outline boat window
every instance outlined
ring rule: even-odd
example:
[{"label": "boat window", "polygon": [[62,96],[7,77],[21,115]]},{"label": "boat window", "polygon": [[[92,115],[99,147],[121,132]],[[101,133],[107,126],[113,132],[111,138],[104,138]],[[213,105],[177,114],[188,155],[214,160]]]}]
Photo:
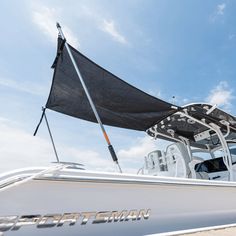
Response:
[{"label": "boat window", "polygon": [[212,159],[212,157],[210,153],[209,152],[199,151],[198,151],[194,150],[196,151],[192,152],[193,159],[195,157],[202,158],[204,160]]},{"label": "boat window", "polygon": [[236,164],[236,144],[231,144],[230,146],[229,144],[229,149],[231,154],[232,162],[232,164]]},{"label": "boat window", "polygon": [[236,155],[236,147],[232,148],[230,148],[230,150],[231,154]]},{"label": "boat window", "polygon": [[207,160],[201,163],[197,164],[196,163],[195,170],[197,172],[203,172],[210,173],[223,171],[227,171],[227,168],[225,164],[224,165],[223,157],[220,157],[218,158]]}]

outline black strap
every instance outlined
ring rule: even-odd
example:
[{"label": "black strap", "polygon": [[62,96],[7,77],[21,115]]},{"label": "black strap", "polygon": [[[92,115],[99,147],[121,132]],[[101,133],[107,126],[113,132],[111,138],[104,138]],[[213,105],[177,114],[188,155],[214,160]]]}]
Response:
[{"label": "black strap", "polygon": [[37,126],[33,135],[33,136],[37,136],[36,135],[40,126],[42,122],[43,118],[44,117],[46,108],[44,107],[42,107],[42,114],[39,122]]},{"label": "black strap", "polygon": [[57,54],[55,59],[51,67],[53,69],[55,68],[58,60],[63,50],[66,40],[65,39],[63,40],[59,35],[58,39],[58,43]]}]

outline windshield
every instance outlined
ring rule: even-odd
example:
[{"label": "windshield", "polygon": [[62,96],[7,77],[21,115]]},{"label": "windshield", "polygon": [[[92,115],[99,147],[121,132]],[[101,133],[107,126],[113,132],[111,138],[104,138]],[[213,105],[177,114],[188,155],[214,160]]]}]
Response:
[{"label": "windshield", "polygon": [[228,144],[231,155],[232,160],[232,164],[236,164],[236,143],[230,143]]}]

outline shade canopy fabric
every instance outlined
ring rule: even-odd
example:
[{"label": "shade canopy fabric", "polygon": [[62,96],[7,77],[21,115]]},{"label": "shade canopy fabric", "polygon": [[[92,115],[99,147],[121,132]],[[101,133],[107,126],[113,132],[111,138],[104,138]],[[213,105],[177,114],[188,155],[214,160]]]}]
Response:
[{"label": "shade canopy fabric", "polygon": [[[103,124],[107,125],[136,130],[145,131],[152,126],[168,116],[176,112],[176,106],[149,95],[127,83],[95,63],[69,45],[70,49],[78,67],[100,117]],[[97,122],[85,93],[68,53],[63,40],[59,38],[58,41],[58,45],[57,56],[53,64],[54,72],[52,85],[46,108],[68,115],[78,118],[94,122]]]}]

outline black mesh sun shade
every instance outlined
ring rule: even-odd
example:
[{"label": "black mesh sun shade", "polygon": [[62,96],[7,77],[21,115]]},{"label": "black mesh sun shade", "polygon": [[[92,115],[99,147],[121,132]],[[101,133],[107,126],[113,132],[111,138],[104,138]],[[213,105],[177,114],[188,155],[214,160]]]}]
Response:
[{"label": "black mesh sun shade", "polygon": [[[103,124],[107,125],[136,130],[145,131],[149,128],[169,115],[173,114],[176,110],[173,105],[149,95],[138,89],[130,85],[116,76],[96,64],[69,45],[71,51],[97,110]],[[78,118],[94,122],[97,122],[89,103],[83,88],[77,75],[62,39],[59,38],[57,56],[53,65],[54,73],[52,85],[46,108],[68,115]]]}]

